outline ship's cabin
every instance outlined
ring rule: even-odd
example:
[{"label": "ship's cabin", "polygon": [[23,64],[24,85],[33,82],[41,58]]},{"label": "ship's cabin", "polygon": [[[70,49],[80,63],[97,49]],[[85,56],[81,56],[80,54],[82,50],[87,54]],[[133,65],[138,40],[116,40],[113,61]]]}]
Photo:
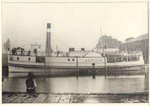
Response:
[{"label": "ship's cabin", "polygon": [[121,54],[108,54],[106,55],[107,59],[108,64],[109,63],[122,62],[126,62],[135,61],[139,61],[140,60],[140,56],[142,55],[138,54],[125,54],[127,55]]}]

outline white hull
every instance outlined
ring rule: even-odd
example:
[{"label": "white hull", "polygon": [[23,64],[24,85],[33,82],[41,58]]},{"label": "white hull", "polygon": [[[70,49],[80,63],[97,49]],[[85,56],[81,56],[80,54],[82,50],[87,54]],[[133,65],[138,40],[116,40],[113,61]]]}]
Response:
[{"label": "white hull", "polygon": [[[124,67],[137,66],[144,65],[144,62],[141,56],[138,61],[119,62],[111,63],[105,63],[105,61],[103,57],[97,57],[99,58],[95,57],[77,57],[79,58],[73,57],[46,57],[45,62],[46,63],[40,63],[36,62],[36,57],[22,56],[13,56],[13,61],[8,60],[9,65],[12,66],[28,67],[32,68],[36,67],[40,67],[43,68],[41,67],[56,68],[78,68],[76,67],[81,68],[93,68],[92,63],[96,64],[95,65],[95,68],[103,68],[107,66],[108,67]],[[19,60],[16,59],[19,57]],[[30,61],[27,59],[30,58]]]}]

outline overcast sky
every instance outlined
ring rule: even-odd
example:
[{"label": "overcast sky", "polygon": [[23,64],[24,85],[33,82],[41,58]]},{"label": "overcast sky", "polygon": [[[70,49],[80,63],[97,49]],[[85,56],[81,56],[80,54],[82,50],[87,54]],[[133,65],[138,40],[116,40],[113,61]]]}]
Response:
[{"label": "overcast sky", "polygon": [[[8,3],[4,2],[2,9],[2,29],[3,41],[9,38],[13,46],[18,46],[28,47],[32,44],[37,43],[41,44],[43,48],[45,48],[46,30],[46,23],[48,22],[52,24],[51,32],[52,42],[52,48],[55,49],[57,44],[58,49],[65,50],[70,47],[74,47],[78,49],[79,48],[84,47],[88,49],[95,47],[99,37],[103,34],[109,35],[119,40],[123,41],[129,37],[136,37],[143,34],[147,33],[147,23],[148,25],[147,16],[147,3],[101,3],[97,4],[93,3],[54,3]],[[6,0],[9,1],[11,0]],[[26,0],[21,0],[24,1]]]}]

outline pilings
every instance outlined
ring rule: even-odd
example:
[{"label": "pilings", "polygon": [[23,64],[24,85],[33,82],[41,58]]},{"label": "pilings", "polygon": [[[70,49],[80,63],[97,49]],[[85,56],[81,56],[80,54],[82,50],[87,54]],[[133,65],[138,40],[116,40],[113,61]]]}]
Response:
[{"label": "pilings", "polygon": [[9,71],[8,66],[8,54],[6,53],[7,54],[2,54],[2,79],[9,77],[8,76]]},{"label": "pilings", "polygon": [[105,55],[104,60],[105,68],[104,66],[105,70],[105,79],[107,76],[107,66],[106,62],[107,64],[107,59]]},{"label": "pilings", "polygon": [[144,66],[145,74],[145,91],[148,92],[149,90],[149,66],[147,65]]},{"label": "pilings", "polygon": [[95,79],[96,78],[95,75],[96,74],[95,63],[92,63],[93,70],[92,71],[92,78]]}]

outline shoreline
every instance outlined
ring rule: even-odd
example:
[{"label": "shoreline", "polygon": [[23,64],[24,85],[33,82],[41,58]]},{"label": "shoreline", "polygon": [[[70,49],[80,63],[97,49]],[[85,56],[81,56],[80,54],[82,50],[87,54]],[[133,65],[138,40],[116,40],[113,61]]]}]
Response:
[{"label": "shoreline", "polygon": [[32,96],[25,93],[17,93],[11,94],[6,93],[8,94],[3,94],[2,101],[2,103],[34,103],[148,103],[148,93],[146,94],[62,94],[64,93],[58,94],[54,93],[44,94],[39,93]]}]

